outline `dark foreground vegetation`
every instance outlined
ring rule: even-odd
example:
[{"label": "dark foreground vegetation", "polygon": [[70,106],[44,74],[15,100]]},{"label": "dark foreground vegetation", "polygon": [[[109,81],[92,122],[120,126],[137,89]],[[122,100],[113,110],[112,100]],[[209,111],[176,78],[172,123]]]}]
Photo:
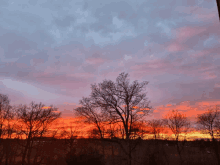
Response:
[{"label": "dark foreground vegetation", "polygon": [[[70,147],[67,139],[53,139],[47,140],[34,140],[32,148],[26,159],[25,164],[32,165],[85,165],[89,164],[102,165],[127,165],[128,161],[127,157],[121,149],[119,143],[125,146],[126,144],[124,140],[119,140],[118,143],[112,142],[109,138],[108,140],[88,139],[81,139],[75,140],[71,148]],[[176,146],[176,141],[160,140],[138,140],[138,141],[138,145],[132,153],[131,165],[175,165],[179,164],[190,165],[213,165],[217,164],[217,160],[215,155],[213,149],[211,141],[198,140],[196,141],[179,141],[178,145],[182,147],[181,158],[182,156],[182,162],[180,162],[180,158]],[[20,165],[22,160],[22,155],[25,148],[26,140],[12,139],[2,139],[1,151],[0,158],[1,164],[8,165]],[[131,143],[136,143],[137,141],[136,139]],[[219,142],[215,143],[219,146]]]}]

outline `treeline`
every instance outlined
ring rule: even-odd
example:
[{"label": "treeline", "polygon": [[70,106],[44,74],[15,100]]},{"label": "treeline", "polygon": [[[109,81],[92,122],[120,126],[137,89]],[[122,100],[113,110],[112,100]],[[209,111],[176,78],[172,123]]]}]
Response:
[{"label": "treeline", "polygon": [[[83,97],[80,101],[81,107],[75,108],[75,115],[82,116],[85,118],[85,122],[95,124],[93,125],[97,128],[93,130],[93,134],[98,135],[100,139],[106,140],[105,135],[113,139],[125,139],[128,147],[120,146],[127,155],[128,165],[132,165],[132,152],[137,147],[137,143],[133,143],[131,139],[141,139],[147,132],[154,134],[154,138],[156,139],[164,129],[164,127],[168,127],[175,136],[176,146],[181,165],[184,161],[182,156],[183,148],[184,148],[179,142],[179,137],[181,133],[186,133],[190,130],[191,126],[190,120],[183,114],[177,110],[173,110],[171,113],[167,114],[165,118],[161,120],[156,120],[146,121],[146,117],[152,112],[152,107],[148,104],[150,103],[146,95],[146,87],[149,83],[146,81],[142,82],[134,81],[130,84],[129,74],[121,73],[114,82],[110,80],[104,80],[102,83],[90,85],[92,91],[89,97]],[[202,132],[207,133],[212,137],[213,149],[219,165],[220,164],[218,144],[215,138],[219,133],[220,127],[220,114],[216,105],[216,109],[211,109],[205,113],[197,116],[197,123],[198,127]],[[145,122],[151,129],[146,131],[142,128]],[[108,127],[107,131],[104,129]],[[118,143],[117,140],[114,142]]]},{"label": "treeline", "polygon": [[[119,147],[125,157],[127,165],[134,165],[134,154],[143,141],[142,139],[148,134],[152,134],[155,140],[160,138],[162,133],[166,133],[168,127],[175,136],[175,142],[176,152],[179,158],[179,164],[183,164],[186,162],[183,154],[185,149],[186,139],[180,143],[179,139],[181,134],[187,134],[193,127],[199,130],[203,133],[209,134],[212,140],[210,145],[212,150],[219,165],[220,165],[219,152],[219,145],[216,139],[220,130],[220,114],[218,110],[218,106],[202,114],[198,115],[196,119],[197,123],[193,126],[189,119],[182,113],[177,110],[174,110],[166,115],[163,119],[146,120],[146,118],[153,110],[146,95],[146,87],[148,82],[141,82],[135,81],[131,83],[128,78],[129,74],[121,73],[114,82],[110,80],[105,80],[101,83],[91,85],[92,92],[89,97],[83,97],[80,101],[81,106],[73,110],[76,116],[84,118],[83,122],[91,124],[96,127],[89,132],[89,138],[99,139],[103,143],[112,143]],[[30,165],[35,164],[52,164],[59,161],[54,157],[56,154],[46,153],[48,149],[54,145],[61,148],[63,154],[60,158],[68,164],[75,162],[91,161],[102,164],[105,156],[104,148],[101,147],[103,151],[101,155],[92,149],[88,153],[89,147],[84,147],[83,152],[77,152],[76,142],[78,131],[76,127],[72,126],[61,130],[57,129],[51,129],[57,119],[61,117],[61,113],[52,105],[47,107],[41,103],[36,103],[32,102],[28,105],[11,106],[8,95],[0,94],[0,144],[1,148],[0,163],[5,165],[14,164]],[[169,160],[165,156],[165,164],[169,164]],[[65,138],[63,141],[56,141],[57,138]],[[80,148],[80,143],[77,142],[78,148]],[[49,141],[44,137],[51,138]],[[13,138],[17,139],[17,141],[12,139]],[[149,157],[149,160],[154,159]]]}]

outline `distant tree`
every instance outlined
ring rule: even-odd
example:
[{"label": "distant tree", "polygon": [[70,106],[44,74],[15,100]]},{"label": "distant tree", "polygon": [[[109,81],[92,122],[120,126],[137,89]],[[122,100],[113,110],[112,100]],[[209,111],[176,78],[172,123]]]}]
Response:
[{"label": "distant tree", "polygon": [[22,165],[24,165],[26,161],[26,156],[28,160],[28,164],[32,164],[30,162],[30,156],[32,151],[33,139],[35,137],[41,137],[47,132],[50,125],[55,120],[60,117],[61,113],[56,113],[57,109],[52,106],[45,108],[45,107],[42,103],[38,104],[33,103],[32,101],[30,105],[31,106],[21,105],[17,108],[17,115],[20,126],[20,130],[27,136],[25,148],[22,157]]},{"label": "distant tree", "polygon": [[180,140],[179,139],[179,135],[182,133],[187,133],[189,131],[190,127],[190,122],[185,115],[181,113],[177,110],[173,110],[171,113],[167,114],[165,118],[164,117],[164,122],[171,130],[175,136],[176,141]]},{"label": "distant tree", "polygon": [[[3,136],[9,138],[11,138],[11,136],[14,130],[13,131],[13,126],[11,122],[11,121],[14,117],[13,109],[11,105],[10,106],[10,101],[7,95],[1,94],[0,95],[0,147],[2,144],[2,140]],[[2,152],[0,151],[2,154],[0,157],[0,165],[3,160],[4,157],[5,161],[5,164],[8,164],[10,154],[11,146],[10,139],[6,140],[8,141],[4,140],[3,148],[1,147],[2,148]]]},{"label": "distant tree", "polygon": [[208,111],[202,114],[199,114],[197,117],[197,126],[198,126],[197,128],[203,133],[207,133],[211,136],[212,140],[215,140],[215,136],[219,134],[220,132],[220,112],[218,110],[217,105],[215,110],[213,109],[208,109]]},{"label": "distant tree", "polygon": [[75,111],[75,115],[80,117],[84,117],[84,122],[86,123],[93,124],[97,129],[96,133],[98,134],[101,139],[104,138],[104,129],[103,125],[106,120],[106,116],[105,118],[104,113],[99,110],[97,106],[94,105],[91,98],[84,98],[83,96],[83,98],[80,102],[81,107],[76,108]]},{"label": "distant tree", "polygon": [[212,144],[216,157],[218,161],[218,165],[220,165],[220,161],[219,154],[218,144],[215,137],[217,134],[219,137],[220,129],[220,113],[218,109],[218,107],[217,105],[215,109],[208,109],[208,111],[202,114],[199,114],[197,117],[198,130],[199,129],[200,129],[202,133],[207,133],[211,136],[212,140]]},{"label": "distant tree", "polygon": [[154,139],[160,138],[159,137],[160,133],[162,133],[164,129],[164,121],[160,119],[152,119],[154,120],[149,120],[147,123],[148,128],[149,126],[149,132],[154,135]]},{"label": "distant tree", "polygon": [[67,150],[68,152],[73,149],[76,139],[77,139],[80,132],[77,126],[76,127],[76,122],[74,121],[70,121],[72,122],[68,123],[68,125],[61,127],[60,127],[61,129],[60,138],[64,138],[65,142],[65,143],[67,146]]},{"label": "distant tree", "polygon": [[[178,144],[179,136],[181,133],[185,133],[185,134],[189,131],[190,127],[190,122],[186,116],[187,115],[185,115],[181,113],[177,110],[172,110],[172,112],[167,115],[166,116],[164,119],[165,124],[169,127],[175,136],[176,141],[177,151],[179,155],[180,159],[180,164],[184,164],[183,163],[182,155],[181,154],[184,147],[185,146],[180,146],[179,142]],[[185,144],[185,140],[184,143],[180,143],[184,145]]]},{"label": "distant tree", "polygon": [[0,95],[0,138],[2,138],[2,135],[6,133],[5,132],[7,126],[6,121],[8,121],[13,118],[12,107],[10,104],[10,101],[7,95],[1,94]]},{"label": "distant tree", "polygon": [[[75,111],[78,111],[83,109],[85,116],[90,116],[93,122],[99,121],[95,116],[99,117],[104,115],[106,121],[110,123],[121,123],[122,126],[125,133],[125,137],[121,137],[129,141],[130,140],[135,123],[139,122],[144,119],[144,117],[148,115],[151,109],[149,102],[146,96],[146,92],[145,90],[148,83],[147,81],[140,83],[137,80],[130,84],[128,77],[129,75],[125,73],[122,73],[117,77],[116,82],[109,80],[105,80],[101,83],[91,85],[92,92],[89,98],[83,98],[80,102],[82,106]],[[129,165],[131,162],[131,146],[128,152],[129,154]],[[87,107],[94,107],[92,109]],[[85,104],[88,103],[90,104]]]}]

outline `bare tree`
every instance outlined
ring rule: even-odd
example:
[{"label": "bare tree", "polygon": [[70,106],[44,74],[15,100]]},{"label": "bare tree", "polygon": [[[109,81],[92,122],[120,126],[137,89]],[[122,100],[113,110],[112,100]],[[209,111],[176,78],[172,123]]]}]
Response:
[{"label": "bare tree", "polygon": [[20,105],[17,110],[18,120],[20,123],[20,128],[22,132],[26,134],[27,138],[26,140],[26,144],[24,150],[22,158],[22,165],[24,165],[26,161],[25,161],[27,156],[28,162],[29,165],[30,163],[30,156],[32,151],[33,139],[35,137],[42,137],[47,131],[51,123],[60,117],[61,113],[56,113],[56,111],[57,109],[52,106],[51,106],[47,109],[43,108],[45,107],[42,103],[38,104],[36,104],[33,102],[28,106],[24,105]]},{"label": "bare tree", "polygon": [[162,133],[164,129],[164,124],[163,120],[159,119],[152,119],[154,120],[150,120],[147,122],[147,126],[151,128],[149,129],[150,133],[154,135],[154,139],[160,138],[159,137],[161,132]]},{"label": "bare tree", "polygon": [[[1,94],[0,94],[0,146],[2,150],[1,152],[0,161],[0,165],[4,158],[4,161],[6,165],[7,165],[9,161],[9,156],[11,156],[12,158],[11,152],[12,154],[11,147],[11,139],[4,139],[4,145],[2,142],[3,138],[2,140],[1,138],[5,137],[7,138],[11,138],[11,136],[14,130],[13,131],[13,126],[11,122],[12,119],[13,121],[14,116],[13,109],[11,105],[10,106],[10,101],[7,95]],[[2,147],[3,144],[3,149]]]},{"label": "bare tree", "polygon": [[219,137],[220,129],[220,112],[218,111],[218,107],[217,105],[215,109],[208,109],[208,111],[202,114],[199,114],[197,117],[197,121],[198,127],[203,133],[207,133],[211,136],[212,140],[213,148],[219,165],[220,165],[220,162],[218,144],[216,141],[215,135],[218,135]]},{"label": "bare tree", "polygon": [[97,134],[98,133],[101,139],[104,138],[104,129],[103,125],[106,120],[105,120],[106,118],[103,113],[102,113],[98,107],[93,104],[91,98],[84,98],[84,96],[82,100],[80,100],[80,103],[82,106],[75,109],[75,115],[80,117],[84,117],[84,122],[86,123],[93,124],[98,130]]},{"label": "bare tree", "polygon": [[220,125],[219,127],[220,121],[220,114],[218,110],[217,105],[215,110],[213,109],[208,109],[208,111],[202,114],[199,114],[197,117],[197,121],[198,127],[203,133],[207,133],[211,136],[212,140],[215,140],[215,134],[218,135],[220,130]]},{"label": "bare tree", "polygon": [[179,110],[174,110],[166,116],[164,120],[165,124],[169,127],[175,136],[177,142],[179,139],[179,135],[182,133],[187,133],[189,131],[190,127],[190,123],[186,116],[183,114],[179,112],[177,111]]},{"label": "bare tree", "polygon": [[0,95],[0,137],[1,139],[3,134],[4,134],[6,126],[6,122],[5,124],[6,121],[11,119],[12,117],[13,119],[13,114],[11,113],[12,107],[10,104],[10,101],[7,95],[1,94]]},{"label": "bare tree", "polygon": [[65,145],[67,145],[67,152],[70,152],[74,147],[76,143],[76,141],[80,132],[79,129],[76,124],[78,122],[74,121],[71,121],[69,124],[62,127],[59,128],[61,128],[61,132],[60,134],[61,138],[63,138],[65,142]]},{"label": "bare tree", "polygon": [[187,115],[185,115],[181,113],[177,111],[179,110],[174,110],[166,116],[164,120],[165,124],[169,127],[175,136],[176,140],[177,151],[179,155],[180,159],[180,164],[183,164],[183,161],[181,153],[182,153],[184,146],[185,143],[180,143],[184,145],[180,146],[178,142],[180,133],[185,133],[185,134],[189,131],[190,127],[190,122],[186,116]]},{"label": "bare tree", "polygon": [[[149,102],[146,96],[146,92],[145,90],[148,82],[144,81],[145,82],[140,83],[136,80],[130,84],[128,77],[129,75],[125,73],[122,73],[117,77],[116,82],[109,80],[105,80],[101,83],[91,85],[92,92],[89,98],[83,98],[80,102],[82,106],[81,111],[83,108],[85,114],[93,119],[97,119],[95,116],[101,117],[104,114],[105,119],[110,123],[121,123],[125,134],[122,138],[128,141],[131,139],[132,132],[134,128],[135,123],[144,119],[144,117],[148,115],[151,109]],[[131,164],[131,147],[129,142],[129,149],[128,153],[129,157],[129,164]],[[88,108],[87,104],[84,103],[89,102],[93,109]],[[76,111],[80,111],[77,108]],[[99,114],[98,112],[99,109]]]},{"label": "bare tree", "polygon": [[93,83],[92,88],[91,98],[93,103],[96,107],[100,107],[109,117],[108,119],[113,121],[122,123],[125,131],[125,139],[130,139],[131,131],[132,131],[132,127],[136,122],[141,120],[144,117],[149,114],[151,107],[149,107],[149,102],[146,96],[145,87],[149,83],[145,81],[140,83],[136,80],[131,84],[129,83],[128,74],[121,73],[117,78],[115,83],[110,80],[105,80],[97,85]]}]

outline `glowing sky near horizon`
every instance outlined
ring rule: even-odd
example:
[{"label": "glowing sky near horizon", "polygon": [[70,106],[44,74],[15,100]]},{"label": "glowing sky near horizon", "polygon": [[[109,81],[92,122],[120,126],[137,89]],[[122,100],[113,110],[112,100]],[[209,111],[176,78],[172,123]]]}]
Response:
[{"label": "glowing sky near horizon", "polygon": [[77,107],[80,99],[89,96],[91,84],[101,82],[105,79],[115,80],[122,71],[130,74],[130,80],[149,81],[147,90],[149,99],[155,110],[148,118],[162,118],[169,110],[178,109],[187,114],[192,121],[198,113],[203,113],[208,106],[219,104],[220,98],[220,46],[220,26],[217,9],[216,2],[209,0],[181,0],[177,1],[169,0],[162,0],[134,1],[130,0],[122,1],[116,0],[102,1],[66,0],[62,1],[54,0],[40,0],[36,1],[22,0],[17,1],[9,0],[1,0],[0,5],[1,19],[0,26],[0,93],[7,94],[11,100],[12,104],[29,104],[32,100],[37,103],[42,102],[48,107],[52,104],[58,108],[64,118],[73,117],[72,109]]}]

